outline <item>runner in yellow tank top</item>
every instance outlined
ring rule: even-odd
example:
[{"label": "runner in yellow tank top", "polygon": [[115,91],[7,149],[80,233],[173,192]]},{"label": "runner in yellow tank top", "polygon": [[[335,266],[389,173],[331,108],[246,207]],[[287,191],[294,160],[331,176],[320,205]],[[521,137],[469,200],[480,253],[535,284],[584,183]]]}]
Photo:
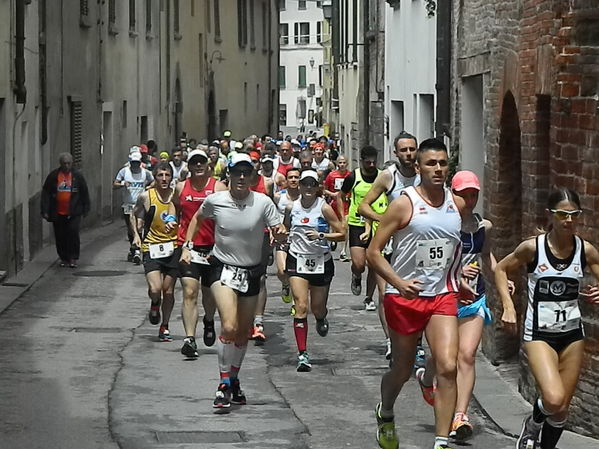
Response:
[{"label": "runner in yellow tank top", "polygon": [[134,209],[136,223],[134,240],[137,245],[142,248],[144,269],[149,288],[148,290],[151,301],[149,316],[150,324],[159,324],[162,310],[162,321],[159,331],[159,341],[172,341],[168,327],[169,320],[174,304],[174,288],[178,273],[178,263],[180,256],[180,250],[177,246],[177,228],[167,231],[165,226],[167,222],[177,220],[168,214],[173,192],[171,185],[173,172],[170,164],[160,162],[154,170],[155,187],[145,191],[139,196]]}]

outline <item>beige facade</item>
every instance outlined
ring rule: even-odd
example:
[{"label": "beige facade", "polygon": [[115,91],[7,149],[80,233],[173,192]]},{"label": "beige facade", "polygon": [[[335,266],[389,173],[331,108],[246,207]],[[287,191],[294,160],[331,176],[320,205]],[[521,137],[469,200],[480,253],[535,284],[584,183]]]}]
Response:
[{"label": "beige facade", "polygon": [[170,150],[184,131],[191,137],[215,137],[225,128],[231,128],[235,136],[276,131],[277,126],[278,90],[276,75],[278,64],[278,12],[275,0],[190,0],[180,1],[108,0],[101,2],[66,0],[59,2],[48,0],[0,0],[0,158],[4,163],[4,176],[0,177],[0,269],[14,275],[52,236],[50,225],[42,221],[39,213],[41,185],[49,171],[56,167],[59,152],[71,152],[89,184],[92,209],[83,226],[92,226],[119,215],[120,198],[111,188],[112,179],[126,160],[128,147],[153,139],[161,150]]}]

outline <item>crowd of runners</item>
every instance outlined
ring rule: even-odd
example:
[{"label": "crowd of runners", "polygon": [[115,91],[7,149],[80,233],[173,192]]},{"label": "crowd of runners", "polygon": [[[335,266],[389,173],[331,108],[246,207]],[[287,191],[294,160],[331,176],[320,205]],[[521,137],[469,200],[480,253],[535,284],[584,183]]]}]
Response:
[{"label": "crowd of runners", "polygon": [[[187,143],[155,157],[155,143],[131,147],[126,164],[115,177],[114,188],[123,190],[122,210],[129,238],[128,260],[144,267],[150,301],[149,322],[159,326],[158,340],[172,341],[168,324],[174,308],[176,279],[180,279],[183,294],[182,315],[185,334],[180,351],[186,358],[198,358],[197,329],[201,296],[203,344],[217,347],[220,378],[214,401],[217,412],[228,412],[232,404],[246,404],[246,397],[240,385],[239,374],[250,338],[264,344],[268,335],[264,325],[267,266],[274,264],[281,287],[281,299],[289,305],[297,349],[297,372],[309,372],[313,368],[308,349],[309,314],[314,315],[316,332],[324,338],[329,330],[327,301],[335,270],[332,251],[339,249],[339,267],[351,270],[351,293],[360,297],[365,286],[364,310],[378,312],[390,368],[381,381],[381,398],[376,406],[377,442],[382,449],[399,448],[393,408],[405,382],[414,374],[422,391],[423,399],[435,409],[434,449],[448,448],[450,438],[463,443],[474,433],[467,413],[475,381],[475,356],[485,325],[493,321],[485,292],[485,277],[493,279],[504,311],[499,320],[508,331],[517,333],[513,282],[507,278],[521,267],[528,268],[528,303],[523,338],[530,369],[538,385],[539,397],[516,442],[516,449],[555,449],[564,426],[582,363],[584,336],[578,298],[599,304],[599,288],[590,285],[584,271],[599,279],[599,252],[576,235],[576,220],[583,211],[577,193],[560,187],[547,200],[548,225],[497,263],[490,246],[493,224],[475,212],[481,187],[476,174],[460,170],[449,179],[449,158],[444,142],[431,138],[419,143],[413,135],[403,131],[394,141],[394,160],[379,165],[380,150],[368,145],[359,150],[359,166],[349,171],[347,158],[339,153],[336,142],[323,136],[299,139],[255,135],[236,142],[228,130],[220,140]],[[431,354],[424,360],[423,336]],[[214,328],[217,311],[221,328]]]}]

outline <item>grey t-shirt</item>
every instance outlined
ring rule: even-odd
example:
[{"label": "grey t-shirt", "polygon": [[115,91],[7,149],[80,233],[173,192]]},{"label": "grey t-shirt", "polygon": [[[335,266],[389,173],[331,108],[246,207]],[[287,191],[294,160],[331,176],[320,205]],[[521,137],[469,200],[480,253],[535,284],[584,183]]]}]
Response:
[{"label": "grey t-shirt", "polygon": [[215,222],[215,244],[212,252],[216,258],[226,264],[241,267],[251,267],[260,264],[262,257],[262,249],[264,234],[264,228],[275,226],[281,223],[281,217],[274,204],[268,196],[253,191],[243,200],[234,200],[229,191],[220,191],[208,196],[200,208],[203,218],[212,218]]}]

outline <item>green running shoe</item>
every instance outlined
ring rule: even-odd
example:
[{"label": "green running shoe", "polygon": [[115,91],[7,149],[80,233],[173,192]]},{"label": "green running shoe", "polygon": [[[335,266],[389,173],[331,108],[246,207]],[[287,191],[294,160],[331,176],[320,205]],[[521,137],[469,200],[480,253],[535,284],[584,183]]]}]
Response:
[{"label": "green running shoe", "polygon": [[282,288],[281,298],[284,303],[290,303],[292,302],[292,298],[289,285],[283,285]]},{"label": "green running shoe", "polygon": [[376,405],[375,414],[377,421],[377,434],[376,438],[380,448],[385,449],[398,449],[399,445],[398,439],[395,428],[394,418],[385,418],[381,417],[380,412],[382,406],[382,402]]}]

